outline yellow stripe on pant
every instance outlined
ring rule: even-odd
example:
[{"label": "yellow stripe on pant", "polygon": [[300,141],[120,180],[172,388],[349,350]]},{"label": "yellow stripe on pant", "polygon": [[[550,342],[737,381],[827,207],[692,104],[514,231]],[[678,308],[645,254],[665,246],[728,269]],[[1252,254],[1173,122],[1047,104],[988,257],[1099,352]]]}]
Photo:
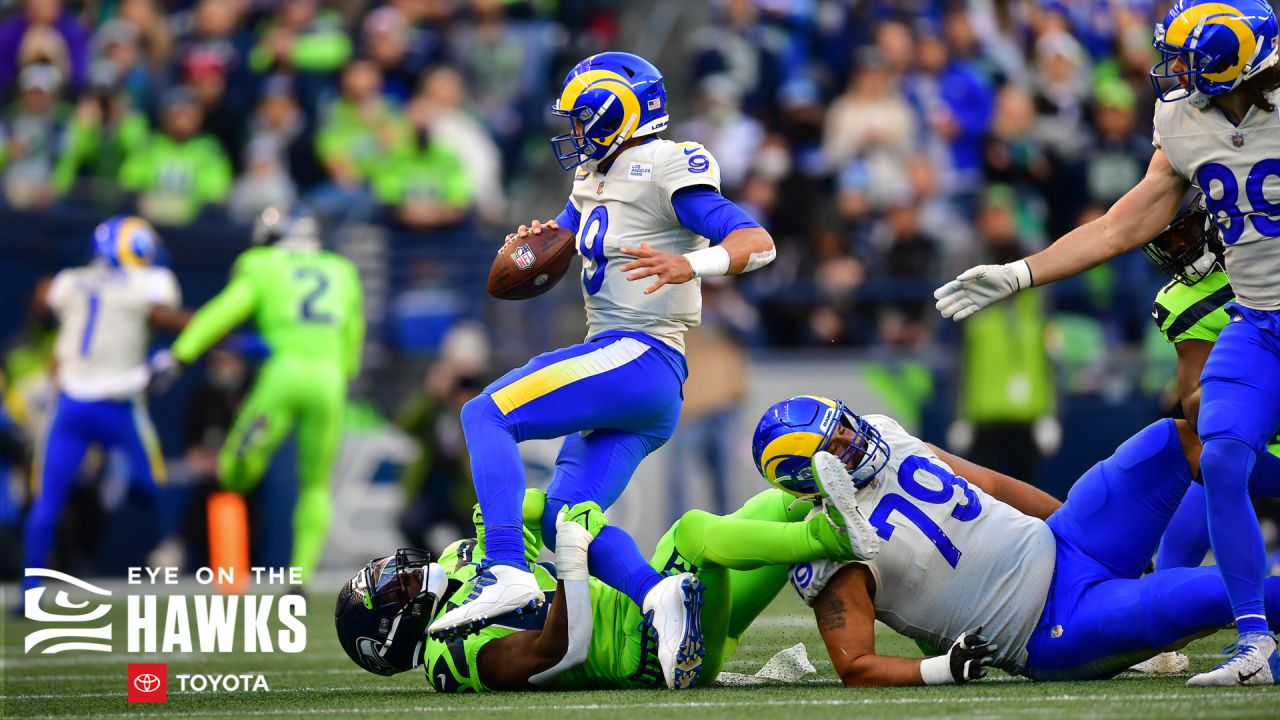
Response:
[{"label": "yellow stripe on pant", "polygon": [[516,380],[491,394],[492,399],[500,411],[505,415],[518,408],[574,382],[616,369],[638,358],[650,349],[648,345],[632,338],[622,338],[606,346],[588,353],[556,362]]}]

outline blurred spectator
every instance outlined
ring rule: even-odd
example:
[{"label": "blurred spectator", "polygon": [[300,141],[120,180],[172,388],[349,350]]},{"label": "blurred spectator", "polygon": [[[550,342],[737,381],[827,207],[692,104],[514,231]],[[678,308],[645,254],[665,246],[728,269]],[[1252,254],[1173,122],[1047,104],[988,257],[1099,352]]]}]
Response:
[{"label": "blurred spectator", "polygon": [[364,55],[377,64],[383,75],[383,93],[401,104],[408,100],[425,65],[426,59],[420,49],[414,45],[417,35],[402,11],[394,6],[383,6],[372,11],[363,21],[361,47]]},{"label": "blurred spectator", "polygon": [[373,188],[379,202],[390,208],[392,215],[399,223],[416,230],[434,230],[456,225],[463,220],[472,203],[472,186],[458,151],[434,138],[431,128],[430,105],[424,100],[417,100],[410,108],[410,118],[414,131],[413,139],[381,162],[373,180]]},{"label": "blurred spectator", "polygon": [[[1055,393],[1051,363],[1045,346],[1047,321],[1039,290],[991,307],[992,312],[978,314],[962,325],[963,340],[958,418],[948,434],[949,446],[977,463],[1033,483],[1039,458],[1055,453],[1061,434],[1055,432]],[[978,230],[985,255],[981,261],[1004,264],[1027,254],[1019,239],[1011,193],[1005,187],[989,189],[978,218]]]},{"label": "blurred spectator", "polygon": [[417,460],[404,468],[401,480],[408,501],[400,520],[400,531],[409,541],[422,547],[438,549],[457,537],[457,532],[469,525],[475,497],[468,454],[459,417],[462,405],[477,395],[483,388],[490,361],[490,349],[485,330],[476,323],[462,323],[451,328],[445,336],[439,357],[428,370],[422,383],[397,411],[396,424],[414,439],[420,449]]},{"label": "blurred spectator", "polygon": [[125,88],[117,65],[111,60],[99,60],[91,67],[89,80],[90,92],[81,97],[67,126],[65,138],[55,171],[55,190],[60,195],[66,195],[78,180],[86,181],[87,198],[105,209],[117,207],[122,199],[118,181],[125,157],[141,148],[148,138],[149,126],[145,115],[135,106],[131,95]]},{"label": "blurred spectator", "polygon": [[503,186],[502,161],[496,144],[480,122],[467,108],[467,90],[462,76],[451,66],[436,66],[423,75],[419,96],[415,101],[416,112],[427,114],[432,135],[443,146],[462,150],[465,154],[466,171],[472,196],[481,217],[488,222],[499,223],[505,219],[507,200]]},{"label": "blurred spectator", "polygon": [[73,90],[79,89],[82,85],[89,61],[89,33],[64,7],[62,0],[24,0],[21,11],[0,23],[0,96],[5,92],[17,77],[21,63],[21,55],[26,35],[34,29],[45,28],[53,31],[63,42],[68,64],[62,69],[67,73],[66,84]]},{"label": "blurred spectator", "polygon": [[169,20],[157,0],[121,0],[118,4],[118,18],[130,25],[138,32],[139,46],[146,63],[152,71],[157,73],[163,70],[170,60],[174,40]]},{"label": "blurred spectator", "polygon": [[1109,80],[1099,84],[1095,91],[1094,122],[1095,132],[1090,152],[1087,156],[1085,176],[1088,200],[1104,208],[1108,207],[1142,179],[1153,151],[1149,137],[1135,133],[1134,96],[1129,86],[1120,80]]},{"label": "blurred spectator", "polygon": [[274,142],[280,153],[281,162],[298,186],[305,188],[319,180],[322,172],[318,166],[314,145],[314,139],[308,132],[306,120],[293,91],[294,83],[288,75],[278,74],[267,77],[263,82],[259,101],[248,123],[248,137],[250,143],[266,138]]},{"label": "blurred spectator", "polygon": [[101,89],[103,65],[111,66],[114,77],[111,84],[123,87],[128,93],[134,107],[146,109],[160,81],[159,73],[143,62],[137,27],[124,20],[111,20],[100,27],[93,35],[93,61],[90,66],[88,77],[89,90],[95,92]]},{"label": "blurred spectator", "polygon": [[331,10],[319,9],[319,0],[280,0],[274,14],[261,23],[257,31],[258,39],[249,56],[249,64],[254,72],[261,73],[273,70],[295,70],[309,72],[334,72],[351,57],[352,45],[339,14]]},{"label": "blurred spectator", "polygon": [[1035,132],[1035,111],[1033,98],[1022,87],[1013,84],[1004,86],[998,93],[992,130],[986,144],[984,170],[988,182],[1010,186],[1021,197],[1039,196],[1048,182],[1051,168],[1044,146]]},{"label": "blurred spectator", "polygon": [[741,109],[742,91],[728,75],[721,74],[705,77],[700,84],[700,106],[697,114],[673,131],[673,137],[702,143],[710,150],[721,170],[722,186],[726,194],[733,194],[742,184],[764,139],[764,131],[759,121],[744,114]]},{"label": "blurred spectator", "polygon": [[246,156],[243,173],[236,179],[228,199],[228,210],[233,219],[246,224],[250,223],[269,207],[290,208],[296,200],[297,190],[282,158],[282,150],[277,140],[269,136],[263,136],[254,139],[245,150]]},{"label": "blurred spectator", "polygon": [[33,63],[22,68],[18,82],[18,100],[5,114],[0,127],[0,166],[3,170],[3,193],[5,201],[12,207],[20,209],[48,206],[54,199],[54,183],[53,172],[60,140],[64,110],[58,99],[63,83],[63,73],[55,66],[45,63]]},{"label": "blurred spectator", "polygon": [[770,26],[758,22],[758,9],[754,0],[722,0],[718,3],[720,16],[708,26],[700,29],[694,34],[691,43],[696,49],[694,60],[694,77],[699,81],[711,75],[727,75],[741,90],[743,97],[743,107],[751,113],[771,108],[775,100],[774,93],[784,83],[780,58],[786,39]]},{"label": "blurred spectator", "polygon": [[180,87],[168,92],[163,103],[160,131],[152,134],[145,144],[128,155],[121,170],[120,183],[127,190],[139,193],[138,207],[140,212],[157,223],[180,225],[189,223],[197,217],[206,205],[222,203],[229,192],[232,179],[230,162],[218,142],[211,137],[198,133],[203,119],[198,99],[189,88]]},{"label": "blurred spectator", "polygon": [[852,76],[846,91],[831,104],[824,131],[823,147],[828,163],[839,172],[838,184],[842,216],[852,219],[860,216],[869,208],[880,208],[907,189],[907,180],[904,169],[914,149],[917,134],[914,114],[887,70],[887,65],[877,53],[861,54],[859,66]]},{"label": "blurred spectator", "polygon": [[328,107],[317,136],[317,152],[330,180],[313,191],[309,201],[321,219],[355,221],[367,219],[373,211],[369,180],[376,176],[388,158],[404,149],[412,140],[413,130],[404,117],[380,94],[381,75],[376,66],[368,60],[358,59],[345,66],[341,78],[341,96]]},{"label": "blurred spectator", "polygon": [[[686,383],[684,400],[677,430],[668,443],[668,513],[672,523],[690,507],[685,489],[700,484],[710,486],[712,503],[704,509],[722,515],[732,510],[730,492],[734,453],[738,433],[736,424],[749,381],[749,360],[744,341],[755,331],[759,321],[756,310],[739,295],[728,277],[706,278],[702,285],[703,298],[702,323],[688,332],[685,337],[690,383]],[[697,483],[696,470],[704,471],[710,483]]]}]

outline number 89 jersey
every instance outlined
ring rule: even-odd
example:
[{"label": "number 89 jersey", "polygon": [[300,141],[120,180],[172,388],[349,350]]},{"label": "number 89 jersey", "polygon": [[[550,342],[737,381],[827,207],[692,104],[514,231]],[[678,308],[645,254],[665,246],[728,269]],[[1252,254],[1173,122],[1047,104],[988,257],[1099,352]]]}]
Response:
[{"label": "number 89 jersey", "polygon": [[[1012,674],[1025,669],[1027,643],[1043,610],[1055,567],[1056,542],[1049,526],[999,501],[959,477],[925,445],[888,417],[874,415],[864,418],[877,428],[890,448],[890,461],[858,495],[858,504],[884,542],[876,559],[865,563],[875,579],[874,603],[878,619],[903,635],[944,650],[965,632],[981,624],[985,635],[1000,647],[994,664]],[[799,573],[808,573],[808,588],[796,587],[810,603],[835,570],[834,566],[793,569],[793,584]]]},{"label": "number 89 jersey", "polygon": [[1225,247],[1226,268],[1241,305],[1258,310],[1280,310],[1280,212],[1280,116],[1251,107],[1238,126],[1230,122],[1220,109],[1211,104],[1201,110],[1186,101],[1156,103],[1153,144],[1164,151],[1175,172],[1204,191],[1207,210],[1217,221]]},{"label": "number 89 jersey", "polygon": [[634,258],[621,254],[621,248],[637,248],[643,243],[663,253],[680,254],[708,247],[709,241],[681,225],[672,205],[672,194],[683,188],[704,185],[720,191],[719,167],[709,152],[699,144],[656,139],[621,152],[606,172],[580,170],[575,178],[570,201],[580,215],[576,247],[583,258],[582,281],[589,337],[611,330],[624,330],[646,333],[683,352],[685,331],[699,323],[701,307],[700,280],[665,286],[646,296],[643,291],[653,283],[653,277],[630,282],[620,268]]}]

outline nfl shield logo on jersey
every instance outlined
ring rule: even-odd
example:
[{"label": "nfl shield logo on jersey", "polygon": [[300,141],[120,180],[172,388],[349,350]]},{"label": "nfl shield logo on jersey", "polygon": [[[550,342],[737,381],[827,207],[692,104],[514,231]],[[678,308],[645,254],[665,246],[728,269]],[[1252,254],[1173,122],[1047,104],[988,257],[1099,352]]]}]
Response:
[{"label": "nfl shield logo on jersey", "polygon": [[527,270],[535,263],[536,256],[528,244],[519,247],[511,256],[513,261],[517,267],[522,270]]},{"label": "nfl shield logo on jersey", "polygon": [[1231,139],[1232,145],[1237,148],[1243,147],[1244,142],[1244,137],[1243,133],[1239,132],[1232,133]]}]

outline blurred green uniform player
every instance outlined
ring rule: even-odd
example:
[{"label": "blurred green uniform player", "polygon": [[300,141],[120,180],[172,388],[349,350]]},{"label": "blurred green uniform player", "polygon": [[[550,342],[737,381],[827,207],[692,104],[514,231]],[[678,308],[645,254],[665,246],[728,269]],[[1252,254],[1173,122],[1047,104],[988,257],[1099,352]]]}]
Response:
[{"label": "blurred green uniform player", "polygon": [[358,373],[364,332],[361,288],[356,267],[342,256],[322,250],[313,236],[300,243],[287,238],[275,245],[252,248],[238,257],[227,287],[198,311],[171,349],[176,359],[188,365],[234,328],[251,319],[271,351],[230,432],[218,459],[221,486],[243,494],[252,490],[260,480],[278,446],[291,429],[296,429],[300,486],[294,516],[294,541],[291,565],[309,575],[322,550],[332,511],[327,483],[340,441],[348,381]]},{"label": "blurred green uniform player", "polygon": [[[1174,345],[1189,340],[1201,340],[1215,344],[1219,335],[1231,319],[1223,307],[1236,299],[1226,271],[1216,270],[1191,286],[1174,279],[1157,292],[1153,305],[1153,319],[1168,342]],[[1280,456],[1280,433],[1272,439],[1268,449],[1272,454]]]},{"label": "blurred green uniform player", "polygon": [[[790,565],[822,558],[852,558],[848,540],[821,512],[805,520],[813,506],[781,491],[769,489],[753,497],[739,510],[723,518],[696,509],[685,513],[660,540],[651,559],[652,566],[665,573],[694,572],[705,586],[701,619],[706,652],[699,684],[710,686],[747,628],[787,584]],[[654,688],[664,687],[654,636],[637,605],[624,594],[591,577],[590,586],[594,630],[586,662],[562,674],[548,689],[560,690]],[[542,625],[542,614],[508,625],[494,624],[462,640],[446,643],[427,638],[423,661],[428,680],[438,692],[484,692],[489,690],[477,676],[479,652],[491,640]],[[441,615],[462,602],[472,590],[471,581],[483,556],[483,528],[477,511],[477,539],[461,540],[447,547],[439,561],[451,580],[462,585],[438,611]],[[524,511],[526,555],[532,561],[542,549],[537,534],[545,495],[536,489],[526,492]],[[543,565],[531,565],[543,590],[555,591],[556,581]]]}]

